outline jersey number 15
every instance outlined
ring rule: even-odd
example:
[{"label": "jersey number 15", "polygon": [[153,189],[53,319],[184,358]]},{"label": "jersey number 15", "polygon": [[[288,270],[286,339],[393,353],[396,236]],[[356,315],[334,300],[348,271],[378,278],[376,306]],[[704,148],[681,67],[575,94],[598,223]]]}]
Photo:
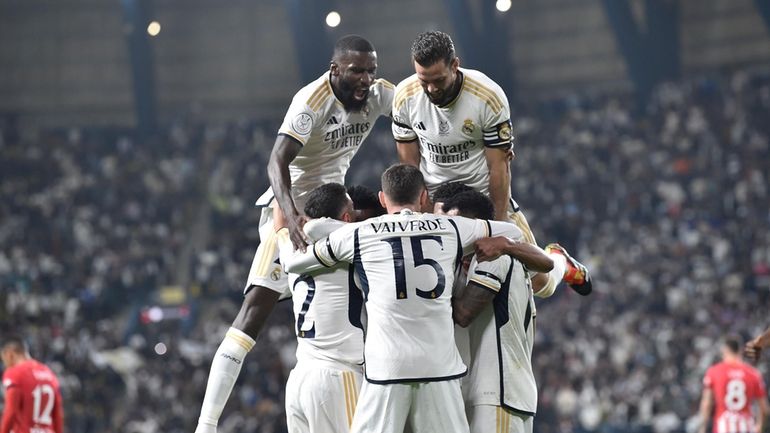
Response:
[{"label": "jersey number 15", "polygon": [[409,239],[415,268],[422,266],[429,266],[433,268],[437,276],[437,284],[430,290],[422,290],[416,287],[416,292],[417,296],[427,299],[434,299],[439,297],[444,292],[446,281],[444,270],[436,260],[424,257],[423,248],[423,241],[436,241],[443,249],[443,243],[440,236],[432,235],[419,235],[406,238],[398,237],[394,237],[382,239],[383,242],[387,242],[392,247],[396,287],[396,299],[408,299],[407,291],[405,263],[402,239]]}]

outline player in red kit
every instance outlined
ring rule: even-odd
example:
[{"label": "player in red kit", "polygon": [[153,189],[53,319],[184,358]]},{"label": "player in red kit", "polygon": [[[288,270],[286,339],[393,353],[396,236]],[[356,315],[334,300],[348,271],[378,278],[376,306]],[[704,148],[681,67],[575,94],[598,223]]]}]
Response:
[{"label": "player in red kit", "polygon": [[0,433],[63,433],[63,420],[62,399],[60,393],[58,380],[52,371],[45,365],[31,358],[24,341],[18,337],[11,337],[4,340],[0,354],[5,368],[2,379],[5,396],[5,403],[0,426]]},{"label": "player in red kit", "polygon": [[[764,422],[768,409],[767,396],[764,382],[760,374],[755,368],[744,362],[741,356],[741,340],[736,337],[727,337],[721,349],[723,360],[708,369],[703,381],[704,387],[701,400],[700,413],[702,422],[699,432],[705,433],[707,421],[712,412],[712,408],[715,402],[715,409],[713,417],[713,433],[759,433],[763,431]],[[759,410],[756,419],[752,413],[752,406],[754,402],[758,403]]]}]

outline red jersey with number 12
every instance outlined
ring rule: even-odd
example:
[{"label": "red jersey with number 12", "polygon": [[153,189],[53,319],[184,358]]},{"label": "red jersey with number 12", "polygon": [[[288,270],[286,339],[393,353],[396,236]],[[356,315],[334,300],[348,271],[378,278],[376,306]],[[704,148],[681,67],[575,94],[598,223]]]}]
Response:
[{"label": "red jersey with number 12", "polygon": [[721,362],[710,367],[707,371],[703,381],[704,387],[712,390],[715,402],[715,411],[713,421],[713,433],[756,433],[756,428],[751,411],[752,402],[766,397],[765,385],[759,372],[748,364],[740,362]]},{"label": "red jersey with number 12", "polygon": [[0,433],[58,433],[62,433],[62,405],[58,379],[47,366],[33,359],[28,359],[8,369],[3,373],[3,386],[5,390],[6,399]]}]

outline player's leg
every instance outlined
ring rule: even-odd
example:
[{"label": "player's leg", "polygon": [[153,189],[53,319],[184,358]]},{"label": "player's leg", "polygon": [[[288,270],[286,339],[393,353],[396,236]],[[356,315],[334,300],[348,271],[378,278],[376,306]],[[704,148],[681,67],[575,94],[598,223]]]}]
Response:
[{"label": "player's leg", "polygon": [[[283,290],[282,284],[287,287],[285,275],[281,272],[277,275],[271,271],[265,277],[250,273],[241,308],[214,356],[212,362],[196,433],[215,432],[221,414],[239,374],[246,355],[255,344],[255,340]],[[257,258],[272,254],[277,258],[277,247],[271,252],[268,241],[263,241],[258,248],[255,260],[257,264]],[[272,232],[272,220],[263,213],[263,223],[261,229],[267,226]],[[270,235],[267,231],[263,239],[269,239]],[[252,270],[256,269],[253,263]]]},{"label": "player's leg", "polygon": [[309,433],[312,431],[302,405],[303,385],[306,381],[306,371],[298,365],[290,373],[287,381],[285,393],[285,407],[287,427],[288,431],[294,433]]},{"label": "player's leg", "polygon": [[409,424],[413,432],[428,433],[469,433],[469,427],[464,404],[460,387],[461,379],[423,383],[412,385],[416,388],[409,416]]},{"label": "player's leg", "polygon": [[[537,297],[548,297],[552,295],[560,282],[565,281],[573,290],[582,295],[588,295],[592,289],[591,280],[587,268],[569,255],[564,248],[556,244],[551,244],[543,250],[553,261],[554,268],[546,274],[537,274],[532,278],[533,290]],[[509,211],[509,218],[523,233],[526,241],[537,246],[536,240],[526,217],[516,203],[512,201]]]},{"label": "player's leg", "polygon": [[374,384],[364,381],[356,408],[350,433],[402,433],[406,424],[408,414],[413,400],[412,385],[406,384]]},{"label": "player's leg", "polygon": [[359,389],[361,382],[361,375],[357,372],[315,368],[312,373],[305,376],[303,387],[302,407],[308,421],[311,433],[338,433],[350,431],[358,400]]},{"label": "player's leg", "polygon": [[477,405],[471,407],[469,413],[470,429],[471,433],[532,433],[533,429],[532,416],[521,415],[496,405]]}]

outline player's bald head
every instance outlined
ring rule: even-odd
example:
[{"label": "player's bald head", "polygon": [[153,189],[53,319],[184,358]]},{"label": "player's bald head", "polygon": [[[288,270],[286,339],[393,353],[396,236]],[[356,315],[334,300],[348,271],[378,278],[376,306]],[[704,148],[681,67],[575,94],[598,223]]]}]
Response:
[{"label": "player's bald head", "polygon": [[381,187],[383,192],[392,203],[399,205],[405,205],[418,203],[422,193],[426,190],[424,178],[422,174],[418,168],[407,164],[397,164],[390,167],[382,174],[381,181]]},{"label": "player's bald head", "polygon": [[348,35],[341,38],[335,43],[333,55],[333,60],[338,60],[350,52],[359,52],[370,53],[375,52],[375,47],[370,41],[358,35]]}]

